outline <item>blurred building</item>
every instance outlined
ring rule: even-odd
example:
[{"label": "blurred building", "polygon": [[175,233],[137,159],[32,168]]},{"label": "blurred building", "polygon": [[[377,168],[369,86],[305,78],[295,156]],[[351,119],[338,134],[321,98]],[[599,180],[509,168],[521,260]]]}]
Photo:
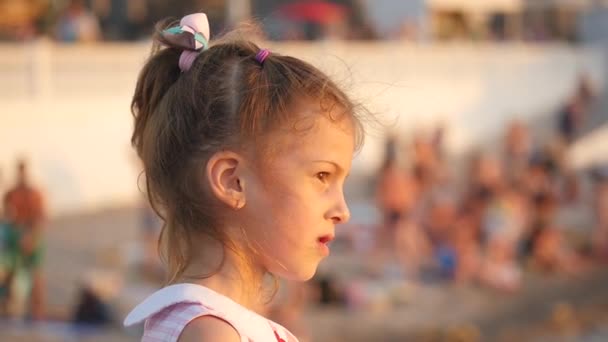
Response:
[{"label": "blurred building", "polygon": [[464,1],[448,0],[428,0],[433,36],[440,40],[461,39],[484,40],[516,40],[539,41],[559,40],[575,42],[581,39],[581,22],[586,20],[588,14],[595,11],[599,8],[606,8],[608,1],[562,0],[468,0]]}]

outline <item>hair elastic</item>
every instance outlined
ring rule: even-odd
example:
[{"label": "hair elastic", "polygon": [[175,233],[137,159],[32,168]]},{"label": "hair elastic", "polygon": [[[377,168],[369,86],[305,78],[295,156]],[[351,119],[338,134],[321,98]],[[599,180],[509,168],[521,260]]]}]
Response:
[{"label": "hair elastic", "polygon": [[256,61],[262,65],[267,57],[270,55],[270,51],[267,49],[261,49],[256,55],[255,57]]}]

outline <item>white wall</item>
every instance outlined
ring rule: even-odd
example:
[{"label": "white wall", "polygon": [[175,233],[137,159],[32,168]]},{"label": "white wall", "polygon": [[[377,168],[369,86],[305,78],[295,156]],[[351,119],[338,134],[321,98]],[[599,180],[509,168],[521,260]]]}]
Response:
[{"label": "white wall", "polygon": [[[12,178],[14,160],[23,154],[30,160],[35,181],[47,190],[52,215],[133,203],[138,195],[136,184],[138,168],[129,143],[131,124],[129,105],[137,74],[148,53],[148,44],[109,44],[85,46],[55,45],[44,41],[26,45],[0,45],[0,170],[5,183]],[[579,72],[585,70],[601,85],[605,71],[603,55],[594,49],[575,49],[566,46],[484,45],[409,45],[399,42],[371,43],[321,43],[268,44],[272,50],[294,55],[310,61],[326,70],[354,93],[355,97],[388,122],[396,121],[395,129],[406,134],[414,129],[429,127],[439,121],[450,123],[449,151],[456,154],[464,151],[479,139],[498,134],[505,122],[514,117],[527,118],[553,110],[572,90]],[[354,172],[365,173],[373,172],[381,158],[382,133],[376,129],[372,131],[365,148],[354,163]]]}]

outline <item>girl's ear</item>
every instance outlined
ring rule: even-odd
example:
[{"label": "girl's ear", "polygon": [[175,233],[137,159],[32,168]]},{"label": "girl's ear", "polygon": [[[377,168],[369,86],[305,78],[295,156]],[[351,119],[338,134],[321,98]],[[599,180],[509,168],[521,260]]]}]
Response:
[{"label": "girl's ear", "polygon": [[205,173],[210,188],[213,194],[222,202],[231,208],[238,209],[242,208],[245,204],[245,191],[244,193],[245,182],[242,176],[245,166],[245,161],[240,155],[232,151],[224,150],[215,153],[207,162]]}]

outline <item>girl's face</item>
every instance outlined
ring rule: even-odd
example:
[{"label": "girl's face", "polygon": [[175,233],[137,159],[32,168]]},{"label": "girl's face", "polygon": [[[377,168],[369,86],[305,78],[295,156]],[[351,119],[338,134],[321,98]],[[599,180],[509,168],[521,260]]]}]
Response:
[{"label": "girl's face", "polygon": [[320,261],[329,254],[328,243],[334,238],[336,224],[348,222],[350,215],[343,193],[344,182],[350,170],[355,146],[353,125],[349,118],[333,121],[325,114],[320,114],[320,109],[310,105],[301,105],[294,115],[303,118],[295,127],[302,123],[306,128],[299,132],[293,130],[293,126],[272,136],[271,156],[262,162],[258,161],[258,165],[247,180],[246,191],[246,205],[238,212],[249,243],[254,251],[254,261],[264,269],[278,276],[295,280],[307,280],[313,276]]}]

